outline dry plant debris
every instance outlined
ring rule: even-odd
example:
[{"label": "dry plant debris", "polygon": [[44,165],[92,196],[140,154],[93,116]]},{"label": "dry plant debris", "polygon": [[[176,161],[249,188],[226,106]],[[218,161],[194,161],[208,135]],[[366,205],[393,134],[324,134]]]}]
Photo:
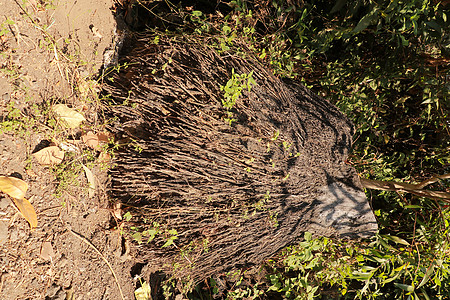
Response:
[{"label": "dry plant debris", "polygon": [[68,107],[67,105],[63,104],[58,104],[53,107],[53,110],[60,120],[61,120],[70,128],[77,128],[82,122],[86,120],[83,115],[75,110]]},{"label": "dry plant debris", "polygon": [[95,179],[93,174],[91,170],[84,165],[82,163],[82,166],[85,172],[89,185],[88,194],[89,192],[89,198],[91,198],[94,196],[96,187]]},{"label": "dry plant debris", "polygon": [[95,150],[99,151],[103,148],[101,147],[107,143],[108,143],[109,138],[109,134],[105,133],[99,133],[95,134],[91,131],[90,131],[85,134],[81,136],[81,140],[89,147]]},{"label": "dry plant debris", "polygon": [[32,229],[36,227],[38,223],[37,219],[37,215],[34,208],[31,204],[25,197],[26,192],[28,189],[28,184],[24,181],[18,178],[12,177],[0,176],[0,190],[10,196],[13,200],[13,202],[17,208],[23,216],[29,223]]},{"label": "dry plant debris", "polygon": [[9,195],[10,197],[18,199],[25,197],[26,192],[28,189],[28,184],[24,181],[18,178],[14,177],[0,176],[0,190],[5,193]]},{"label": "dry plant debris", "polygon": [[58,146],[51,146],[44,148],[34,153],[32,154],[41,165],[54,165],[59,164],[63,161],[65,154]]}]

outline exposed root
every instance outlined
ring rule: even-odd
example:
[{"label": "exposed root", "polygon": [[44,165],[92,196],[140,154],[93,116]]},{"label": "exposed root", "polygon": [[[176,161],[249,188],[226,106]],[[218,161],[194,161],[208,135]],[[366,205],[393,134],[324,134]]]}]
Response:
[{"label": "exposed root", "polygon": [[[338,109],[301,85],[281,81],[252,56],[252,52],[243,45],[234,44],[235,51],[220,53],[220,41],[205,37],[170,37],[145,34],[138,36],[135,42],[127,41],[124,45],[126,54],[121,57],[121,69],[104,88],[111,98],[109,105],[105,108],[110,127],[123,147],[118,151],[111,177],[110,192],[133,216],[127,226],[133,226],[140,243],[135,248],[138,256],[150,262],[155,269],[169,270],[179,278],[198,281],[213,275],[226,273],[231,269],[258,265],[284,247],[301,239],[305,230],[320,235],[358,238],[372,236],[377,226],[354,169],[344,163],[351,144],[352,124]],[[255,84],[243,90],[230,110],[223,106],[224,93],[221,89],[233,75],[252,74]],[[163,247],[169,239],[175,239],[173,244]],[[231,116],[234,122],[225,121]]]}]

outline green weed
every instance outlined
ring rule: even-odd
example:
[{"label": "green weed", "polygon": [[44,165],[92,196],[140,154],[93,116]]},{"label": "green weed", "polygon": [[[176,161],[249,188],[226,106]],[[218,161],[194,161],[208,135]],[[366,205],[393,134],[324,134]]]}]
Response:
[{"label": "green weed", "polygon": [[231,125],[231,124],[237,120],[233,118],[232,108],[236,105],[236,102],[242,94],[243,90],[251,91],[251,87],[257,83],[252,77],[253,71],[247,74],[236,74],[233,68],[231,78],[227,82],[225,86],[221,86],[220,88],[224,93],[224,99],[222,99],[222,106],[226,109],[227,115],[225,121]]}]

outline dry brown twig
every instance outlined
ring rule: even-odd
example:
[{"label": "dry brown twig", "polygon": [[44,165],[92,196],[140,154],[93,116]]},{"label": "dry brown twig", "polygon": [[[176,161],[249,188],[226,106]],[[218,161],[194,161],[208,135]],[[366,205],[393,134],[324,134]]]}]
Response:
[{"label": "dry brown twig", "polygon": [[424,187],[440,180],[446,179],[450,179],[450,173],[447,174],[435,176],[422,182],[418,184],[412,184],[390,181],[381,181],[361,178],[361,182],[364,188],[371,189],[381,190],[385,191],[406,192],[419,196],[426,197],[437,200],[441,200],[450,203],[450,193],[446,192],[439,191],[425,190]]}]

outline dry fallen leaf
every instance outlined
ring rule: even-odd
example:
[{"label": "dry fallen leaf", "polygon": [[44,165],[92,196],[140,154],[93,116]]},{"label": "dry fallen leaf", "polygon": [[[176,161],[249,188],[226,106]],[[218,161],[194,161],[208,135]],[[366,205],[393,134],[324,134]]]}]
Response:
[{"label": "dry fallen leaf", "polygon": [[81,136],[82,141],[89,147],[95,149],[99,150],[99,137],[91,131],[90,131],[84,135]]},{"label": "dry fallen leaf", "polygon": [[41,149],[40,151],[33,153],[33,155],[41,165],[51,165],[58,164],[62,162],[64,158],[64,151],[62,151],[56,146],[52,146]]},{"label": "dry fallen leaf", "polygon": [[79,151],[79,150],[75,144],[68,141],[66,142],[61,142],[59,145],[59,147],[63,150],[67,152],[78,153]]},{"label": "dry fallen leaf", "polygon": [[51,242],[47,241],[45,243],[44,241],[41,247],[40,255],[43,259],[48,260],[52,260],[52,259],[55,255]]},{"label": "dry fallen leaf", "polygon": [[32,229],[36,227],[38,223],[37,219],[37,215],[33,207],[29,201],[27,199],[23,198],[19,199],[13,198],[13,200],[15,204],[21,213],[24,217],[29,223]]},{"label": "dry fallen leaf", "polygon": [[100,39],[104,38],[103,37],[100,33],[98,29],[92,25],[91,24],[90,28],[93,34]]},{"label": "dry fallen leaf", "polygon": [[98,159],[98,162],[101,163],[106,163],[110,162],[111,158],[110,154],[105,152],[100,152]]},{"label": "dry fallen leaf", "polygon": [[104,143],[107,144],[110,140],[111,134],[106,132],[107,133],[103,133],[101,132],[97,134],[98,138],[100,143]]},{"label": "dry fallen leaf", "polygon": [[89,192],[89,198],[91,198],[94,196],[96,187],[95,180],[95,179],[90,169],[85,166],[82,163],[82,166],[86,174],[86,175],[89,185],[88,194]]},{"label": "dry fallen leaf", "polygon": [[18,178],[12,177],[0,176],[0,190],[5,193],[12,197],[13,201],[26,220],[29,222],[32,229],[37,227],[37,216],[35,211],[33,207],[30,202],[26,199],[24,197],[28,188],[28,184],[24,181]]},{"label": "dry fallen leaf", "polygon": [[95,134],[91,131],[90,131],[84,135],[81,136],[82,141],[89,147],[96,150],[101,150],[100,146],[108,143],[109,141],[109,134],[105,133],[99,133]]},{"label": "dry fallen leaf", "polygon": [[70,108],[64,104],[58,104],[54,106],[53,105],[53,110],[58,117],[66,123],[69,128],[75,128],[79,126],[82,122],[86,120],[82,114]]},{"label": "dry fallen leaf", "polygon": [[20,199],[24,197],[28,188],[28,184],[24,181],[18,178],[14,177],[12,177],[0,176],[0,190],[5,193],[14,198]]}]

